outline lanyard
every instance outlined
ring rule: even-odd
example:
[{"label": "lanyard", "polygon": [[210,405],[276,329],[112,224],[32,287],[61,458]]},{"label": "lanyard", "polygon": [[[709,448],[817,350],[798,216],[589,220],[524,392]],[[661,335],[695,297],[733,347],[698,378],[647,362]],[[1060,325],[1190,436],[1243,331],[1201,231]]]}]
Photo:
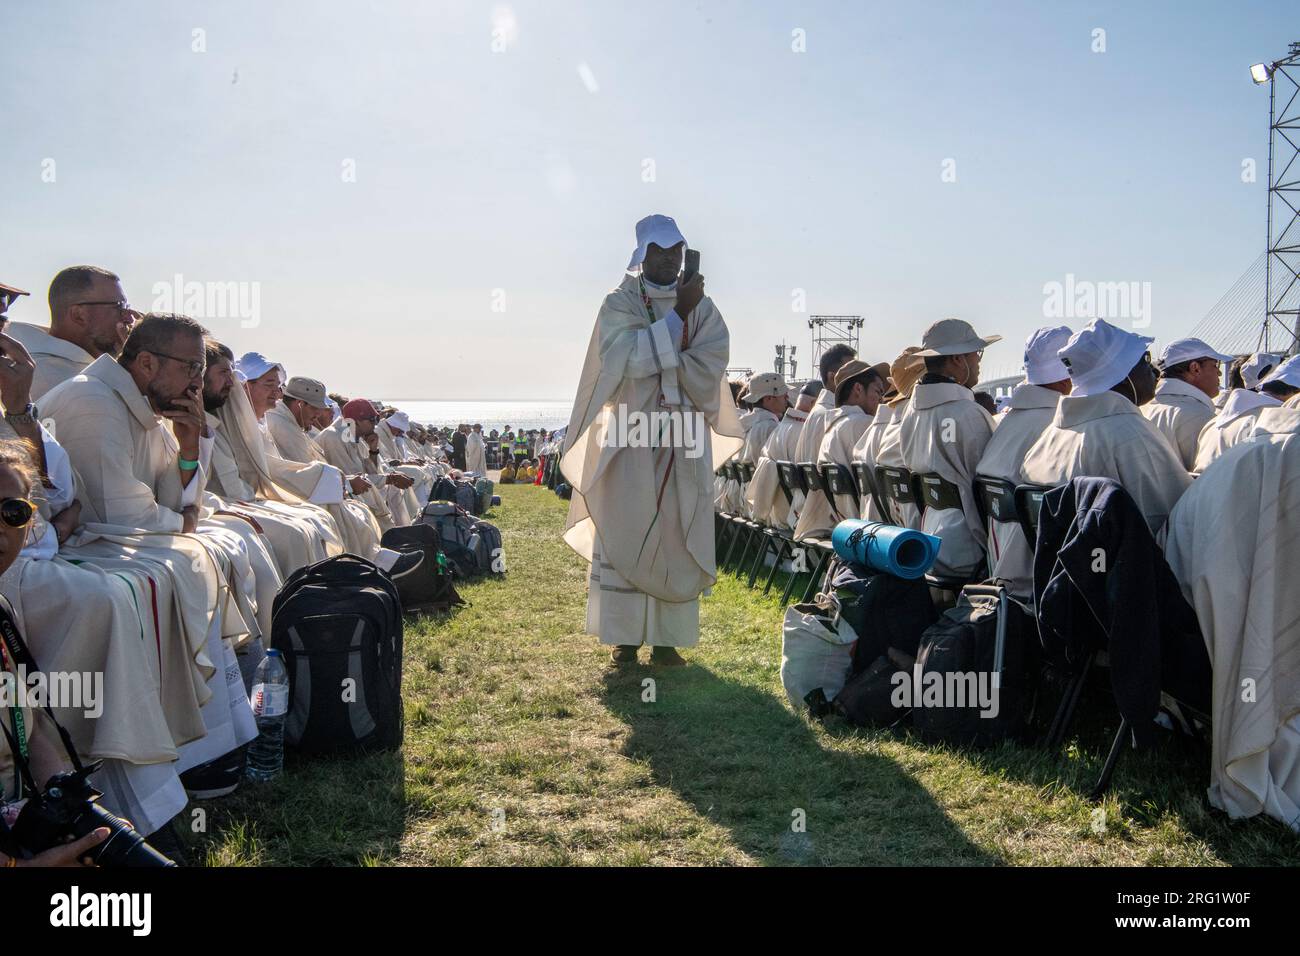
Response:
[{"label": "lanyard", "polygon": [[[15,738],[12,742],[17,748],[14,771],[15,781],[15,795],[20,798],[23,794],[23,781],[20,768],[29,759],[29,753],[23,716],[15,695],[15,699],[10,705],[10,712]],[[10,665],[9,656],[2,642],[0,644],[0,672],[9,671],[14,675],[16,691],[19,678],[16,665]]]},{"label": "lanyard", "polygon": [[[641,298],[647,312],[649,319],[652,324],[657,321],[652,305],[651,300],[646,290],[643,275],[638,275],[638,279]],[[685,350],[688,344],[688,321],[686,316],[679,316],[683,324],[681,342],[681,349]]]}]

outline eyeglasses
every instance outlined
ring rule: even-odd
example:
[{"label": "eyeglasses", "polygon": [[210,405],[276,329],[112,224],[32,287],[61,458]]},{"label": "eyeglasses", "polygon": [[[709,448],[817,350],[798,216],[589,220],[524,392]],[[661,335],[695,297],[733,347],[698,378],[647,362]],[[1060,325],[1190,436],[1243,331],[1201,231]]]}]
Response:
[{"label": "eyeglasses", "polygon": [[24,528],[30,523],[37,509],[36,505],[31,501],[25,498],[5,498],[0,501],[0,521],[12,528]]},{"label": "eyeglasses", "polygon": [[113,300],[111,301],[92,301],[73,303],[73,305],[90,306],[111,306],[115,308],[120,312],[135,313],[128,302],[124,300]]},{"label": "eyeglasses", "polygon": [[187,366],[189,376],[193,378],[202,374],[206,366],[206,360],[197,361],[174,356],[153,350],[144,350],[163,358],[182,363]]}]

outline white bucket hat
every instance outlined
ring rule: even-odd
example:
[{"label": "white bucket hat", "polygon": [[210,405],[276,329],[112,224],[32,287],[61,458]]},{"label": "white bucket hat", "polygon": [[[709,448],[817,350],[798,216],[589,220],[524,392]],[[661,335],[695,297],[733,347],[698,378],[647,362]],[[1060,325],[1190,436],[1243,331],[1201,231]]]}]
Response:
[{"label": "white bucket hat", "polygon": [[1069,378],[1070,373],[1058,356],[1058,352],[1065,346],[1073,333],[1068,326],[1038,328],[1030,335],[1025,345],[1024,362],[1027,383],[1035,385],[1044,385],[1059,382]]},{"label": "white bucket hat", "polygon": [[968,354],[979,351],[989,345],[1001,340],[1002,336],[998,335],[979,337],[969,323],[955,318],[947,318],[934,323],[924,332],[921,350],[915,354],[921,357],[927,357]]},{"label": "white bucket hat", "polygon": [[1103,393],[1125,379],[1148,349],[1152,339],[1116,327],[1101,319],[1094,319],[1083,329],[1073,334],[1066,345],[1058,351],[1058,356],[1069,371],[1073,384],[1072,395],[1084,397]]},{"label": "white bucket hat", "polygon": [[1277,366],[1258,383],[1262,385],[1272,382],[1279,382],[1300,389],[1300,354],[1288,359]]},{"label": "white bucket hat", "polygon": [[273,368],[278,369],[282,385],[287,377],[284,367],[278,363],[272,362],[259,352],[247,352],[234,363],[235,373],[244,381],[250,381],[260,378]]},{"label": "white bucket hat", "polygon": [[686,241],[672,217],[656,214],[645,217],[637,223],[635,229],[637,244],[627,267],[627,271],[633,271],[643,263],[649,243],[653,243],[665,249]]}]

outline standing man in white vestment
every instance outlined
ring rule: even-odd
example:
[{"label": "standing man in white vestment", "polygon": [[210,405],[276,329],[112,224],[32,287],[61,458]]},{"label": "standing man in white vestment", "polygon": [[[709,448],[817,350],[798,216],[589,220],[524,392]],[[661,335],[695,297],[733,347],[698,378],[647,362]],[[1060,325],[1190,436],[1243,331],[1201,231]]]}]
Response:
[{"label": "standing man in white vestment", "polygon": [[1232,361],[1232,356],[1217,352],[1199,338],[1185,338],[1169,343],[1161,354],[1160,377],[1154,399],[1142,408],[1142,413],[1165,437],[1177,453],[1186,470],[1191,471],[1195,464],[1199,434],[1215,415],[1214,400],[1220,391],[1223,363]]},{"label": "standing man in white vestment", "polygon": [[[1071,385],[1068,372],[1058,355],[1073,333],[1067,326],[1036,329],[1026,342],[1024,364],[1027,380],[1015,388],[977,467],[977,475],[1004,480],[1014,485],[1019,484],[1025,455],[1052,421],[1059,398],[1070,393]],[[999,520],[990,513],[988,517],[988,553],[991,576],[1006,582],[1008,593],[1024,602],[1033,602],[1033,548],[1016,520]]]},{"label": "standing man in white vestment", "polygon": [[483,437],[481,424],[475,424],[467,437],[466,450],[466,468],[468,472],[475,473],[482,476],[486,476],[487,472],[485,445]]},{"label": "standing man in white vestment", "polygon": [[672,218],[655,214],[636,224],[637,245],[622,281],[603,301],[589,347],[565,440],[561,469],[574,490],[564,539],[591,563],[587,629],[613,650],[615,664],[635,663],[639,644],[652,646],[651,662],[670,666],[685,663],[674,648],[695,646],[699,637],[699,596],[716,581],[712,484],[714,467],[740,450],[742,433],[724,376],[729,356],[729,333],[718,310],[705,295],[702,274],[679,279],[686,242]]}]

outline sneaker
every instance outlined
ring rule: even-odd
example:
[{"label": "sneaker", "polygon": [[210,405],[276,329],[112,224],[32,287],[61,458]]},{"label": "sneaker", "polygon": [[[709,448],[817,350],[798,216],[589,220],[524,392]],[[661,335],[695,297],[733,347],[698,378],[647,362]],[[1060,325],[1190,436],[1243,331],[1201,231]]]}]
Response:
[{"label": "sneaker", "polygon": [[390,578],[395,581],[412,572],[422,565],[425,556],[422,551],[408,551],[402,553],[394,562],[388,573]]},{"label": "sneaker", "polygon": [[611,662],[616,665],[627,664],[633,664],[637,662],[638,645],[619,645],[614,647],[611,653]]},{"label": "sneaker", "polygon": [[651,657],[651,664],[659,666],[683,666],[687,663],[673,647],[667,646],[656,646],[652,648]]},{"label": "sneaker", "polygon": [[197,800],[213,799],[228,795],[237,789],[243,776],[246,763],[247,744],[214,760],[194,767],[180,775],[181,782],[190,798]]}]

